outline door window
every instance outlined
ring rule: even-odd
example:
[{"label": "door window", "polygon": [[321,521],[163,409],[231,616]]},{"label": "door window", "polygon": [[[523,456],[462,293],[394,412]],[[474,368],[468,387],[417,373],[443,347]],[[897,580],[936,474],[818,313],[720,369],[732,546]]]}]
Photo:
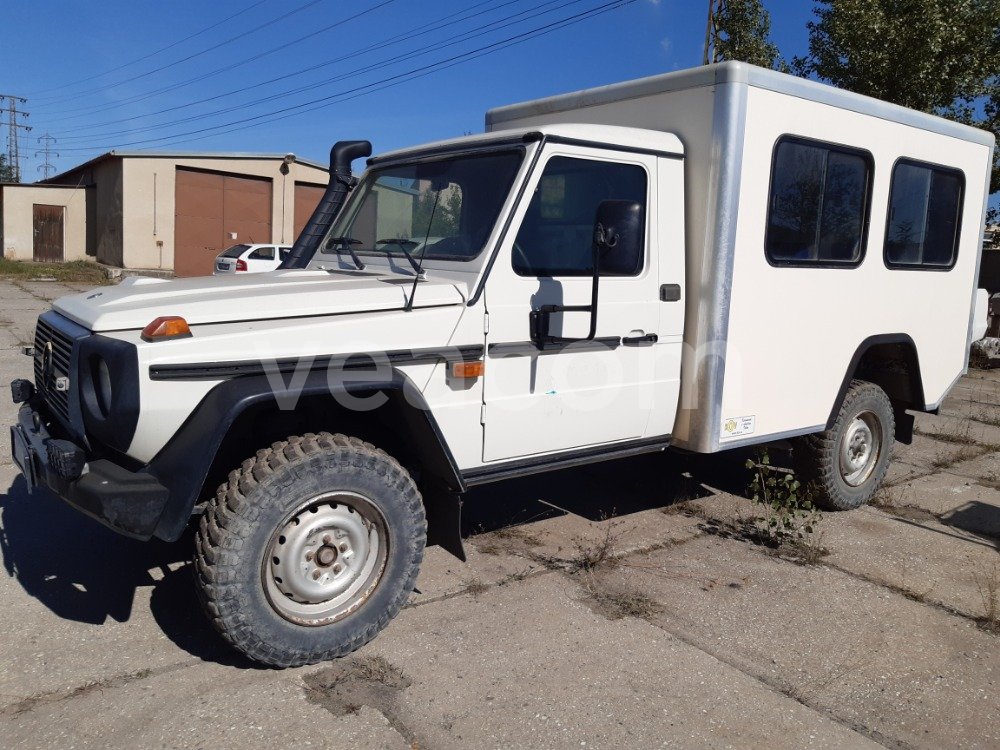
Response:
[{"label": "door window", "polygon": [[248,259],[255,260],[266,260],[270,261],[275,259],[275,247],[260,247],[253,250],[248,257]]},{"label": "door window", "polygon": [[[613,199],[635,201],[645,206],[647,190],[647,173],[641,166],[558,156],[549,160],[535,191],[515,240],[512,256],[514,272],[522,276],[591,276],[593,272],[593,237],[595,216],[600,202]],[[635,258],[614,258],[613,267],[602,267],[602,276],[637,276],[643,268],[645,243],[641,243]]]}]

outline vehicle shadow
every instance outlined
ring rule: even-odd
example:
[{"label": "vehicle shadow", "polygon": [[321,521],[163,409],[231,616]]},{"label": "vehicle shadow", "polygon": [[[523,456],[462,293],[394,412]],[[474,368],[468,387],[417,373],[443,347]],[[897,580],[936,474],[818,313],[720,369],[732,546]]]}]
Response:
[{"label": "vehicle shadow", "polygon": [[[178,647],[200,659],[242,668],[258,667],[230,648],[213,630],[199,604],[190,563],[193,527],[174,544],[156,540],[142,542],[125,538],[75,510],[43,488],[29,497],[23,478],[19,476],[0,495],[0,551],[4,569],[28,593],[60,618],[83,623],[128,622],[132,617],[138,588],[150,587],[150,611],[160,630]],[[694,457],[668,452],[625,459],[496,483],[475,490],[467,494],[463,511],[463,535],[467,539],[478,534],[569,513],[595,521],[631,514],[713,494],[691,471],[699,463]],[[709,469],[715,488],[727,473],[717,462]]]},{"label": "vehicle shadow", "polygon": [[75,510],[43,488],[29,496],[23,478],[19,476],[0,495],[0,553],[6,574],[16,579],[23,589],[60,618],[81,623],[102,624],[110,620],[123,623],[131,620],[138,588],[151,587],[150,611],[161,630],[175,645],[202,659],[240,666],[252,666],[229,648],[213,630],[200,609],[190,569],[191,530],[175,544],[154,540],[142,542],[125,538]]}]

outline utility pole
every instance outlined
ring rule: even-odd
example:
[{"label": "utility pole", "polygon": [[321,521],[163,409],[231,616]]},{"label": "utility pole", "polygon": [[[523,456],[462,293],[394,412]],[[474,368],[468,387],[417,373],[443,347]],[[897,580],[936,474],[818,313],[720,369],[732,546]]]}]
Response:
[{"label": "utility pole", "polygon": [[727,0],[709,0],[708,16],[707,23],[703,57],[703,64],[706,65],[720,61],[716,59],[716,46],[719,30],[718,19],[725,16],[727,12]]},{"label": "utility pole", "polygon": [[47,132],[37,139],[39,143],[43,144],[42,149],[34,154],[36,157],[40,154],[44,154],[44,162],[37,169],[43,173],[43,179],[47,179],[57,168],[50,162],[53,155],[58,159],[60,155],[52,150],[53,145],[58,141]]},{"label": "utility pole", "polygon": [[18,109],[18,105],[26,103],[27,99],[15,95],[5,94],[0,94],[0,104],[5,110],[8,120],[4,123],[0,121],[0,126],[4,125],[8,126],[7,160],[16,182],[21,182],[21,169],[19,148],[21,135],[19,131],[23,129],[26,133],[31,131],[31,127],[18,121],[19,116],[27,118],[29,114]]}]

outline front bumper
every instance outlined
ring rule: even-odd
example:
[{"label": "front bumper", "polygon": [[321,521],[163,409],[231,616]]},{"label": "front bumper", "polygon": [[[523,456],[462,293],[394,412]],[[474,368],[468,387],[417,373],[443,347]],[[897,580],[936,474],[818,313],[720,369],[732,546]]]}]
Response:
[{"label": "front bumper", "polygon": [[151,537],[168,502],[170,492],[155,477],[143,471],[133,472],[107,459],[96,459],[88,461],[81,476],[74,480],[66,480],[54,467],[48,456],[48,441],[65,437],[52,434],[41,407],[32,401],[20,407],[17,423],[10,428],[13,460],[22,471],[30,494],[38,487],[46,487],[74,507],[120,533],[130,537],[145,540]]}]

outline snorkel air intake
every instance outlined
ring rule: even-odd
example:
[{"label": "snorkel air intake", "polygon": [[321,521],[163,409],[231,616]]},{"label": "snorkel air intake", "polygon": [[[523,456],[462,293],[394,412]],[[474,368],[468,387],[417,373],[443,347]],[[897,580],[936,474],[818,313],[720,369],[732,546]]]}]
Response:
[{"label": "snorkel air intake", "polygon": [[351,164],[354,159],[370,156],[372,152],[372,144],[368,141],[339,141],[331,148],[330,161],[330,179],[327,189],[303,230],[297,238],[285,261],[280,265],[281,269],[305,268],[317,249],[322,238],[326,233],[356,181],[351,172]]}]

